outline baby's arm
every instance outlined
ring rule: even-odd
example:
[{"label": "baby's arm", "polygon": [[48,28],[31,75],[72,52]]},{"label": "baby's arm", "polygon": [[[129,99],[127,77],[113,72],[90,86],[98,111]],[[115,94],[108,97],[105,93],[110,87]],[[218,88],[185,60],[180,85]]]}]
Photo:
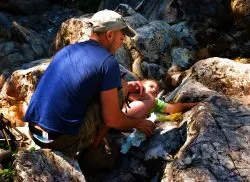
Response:
[{"label": "baby's arm", "polygon": [[197,102],[193,103],[179,103],[167,104],[167,105],[164,110],[164,112],[172,114],[173,113],[181,112],[191,108],[197,105],[199,103]]}]

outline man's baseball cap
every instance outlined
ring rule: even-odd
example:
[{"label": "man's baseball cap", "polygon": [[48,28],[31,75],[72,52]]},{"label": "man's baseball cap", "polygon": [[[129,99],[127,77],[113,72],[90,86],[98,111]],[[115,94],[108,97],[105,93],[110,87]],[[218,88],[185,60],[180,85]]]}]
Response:
[{"label": "man's baseball cap", "polygon": [[126,35],[130,37],[132,37],[136,35],[136,33],[125,21],[121,15],[114,11],[105,9],[105,10],[98,11],[98,12],[94,14],[90,20],[93,26],[93,32],[105,32],[109,30],[120,30]]}]

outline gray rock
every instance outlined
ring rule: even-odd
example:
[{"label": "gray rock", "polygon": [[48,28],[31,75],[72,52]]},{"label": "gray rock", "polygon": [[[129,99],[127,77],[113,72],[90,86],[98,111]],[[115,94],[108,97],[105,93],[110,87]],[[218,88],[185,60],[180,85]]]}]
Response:
[{"label": "gray rock", "polygon": [[134,38],[134,45],[136,49],[140,51],[144,59],[148,62],[153,62],[151,63],[159,62],[163,64],[169,61],[167,53],[174,43],[175,39],[173,32],[173,31],[170,26],[166,23],[162,21],[153,21],[148,24],[136,29],[136,30],[138,34],[139,35]]},{"label": "gray rock", "polygon": [[176,64],[177,65],[184,70],[188,69],[188,68],[193,65],[191,64],[194,62],[194,58],[193,57],[192,52],[185,48],[174,48],[171,50],[172,60],[173,60],[172,64]]},{"label": "gray rock", "polygon": [[38,12],[42,12],[48,9],[51,5],[50,1],[46,0],[25,0],[21,1],[17,0],[9,0],[5,1],[1,1],[0,4],[1,10],[18,13],[25,14],[33,14]]},{"label": "gray rock", "polygon": [[35,181],[39,182],[44,181],[44,182],[63,181],[85,182],[85,178],[81,171],[77,161],[72,159],[68,158],[59,152],[53,152],[49,150],[41,149],[43,150],[32,151],[18,152],[15,158],[14,164],[15,174],[14,181],[19,182],[26,182]]},{"label": "gray rock", "polygon": [[250,177],[245,166],[249,165],[249,160],[247,156],[243,156],[241,155],[249,150],[249,146],[247,139],[249,134],[245,132],[249,129],[250,110],[236,101],[231,100],[227,97],[218,95],[214,95],[205,100],[204,105],[199,105],[190,111],[192,113],[185,113],[184,120],[187,115],[191,116],[187,122],[188,128],[186,142],[190,142],[190,140],[194,134],[198,134],[187,149],[182,157],[166,166],[164,174],[163,181],[175,181],[179,180],[190,181],[209,180],[214,181],[216,178],[216,181],[248,181]]}]

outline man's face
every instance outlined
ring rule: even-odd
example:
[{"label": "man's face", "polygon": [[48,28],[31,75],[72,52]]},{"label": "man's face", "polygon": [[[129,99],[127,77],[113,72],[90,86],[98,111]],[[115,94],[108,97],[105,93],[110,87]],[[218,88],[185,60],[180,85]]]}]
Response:
[{"label": "man's face", "polygon": [[156,97],[158,93],[159,89],[159,87],[157,83],[155,81],[151,80],[148,80],[146,81],[143,82],[144,89],[145,87],[145,92],[151,94]]},{"label": "man's face", "polygon": [[111,35],[111,37],[109,37],[109,41],[108,48],[109,52],[111,52],[112,54],[116,54],[115,53],[119,47],[120,48],[123,44],[125,36],[126,35],[119,30],[116,31],[113,31]]}]

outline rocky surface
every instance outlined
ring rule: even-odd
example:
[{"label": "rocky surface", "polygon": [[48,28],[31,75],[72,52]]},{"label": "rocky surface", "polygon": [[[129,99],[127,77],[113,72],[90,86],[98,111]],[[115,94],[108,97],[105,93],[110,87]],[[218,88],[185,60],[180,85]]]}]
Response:
[{"label": "rocky surface", "polygon": [[0,9],[4,11],[15,13],[20,14],[18,13],[25,14],[29,14],[40,13],[48,9],[51,5],[50,1],[46,0],[25,0],[21,1],[17,0],[5,0],[0,2]]},{"label": "rocky surface", "polygon": [[64,181],[81,182],[85,182],[85,179],[80,169],[77,161],[68,158],[59,152],[52,152],[48,150],[42,149],[41,150],[21,152],[18,153],[15,158],[16,158],[14,165],[15,165],[15,174],[14,181],[21,182],[28,182],[33,181],[42,182]]},{"label": "rocky surface", "polygon": [[[186,150],[184,156],[178,160],[168,163],[165,168],[162,181],[206,181],[204,180],[213,181],[249,181],[250,178],[248,168],[249,163],[248,154],[249,150],[248,141],[248,123],[250,115],[250,109],[242,104],[225,96],[215,95],[204,100],[204,103],[196,107],[197,111],[193,112],[195,109],[192,110],[193,113],[185,113],[190,114],[190,118],[182,121],[187,122],[187,138],[186,142],[192,141],[188,150]],[[192,135],[196,137],[194,141]]]},{"label": "rocky surface", "polygon": [[[213,63],[209,68],[217,71],[220,64],[225,64],[229,67],[223,66],[219,73],[228,77],[230,81],[234,81],[238,84],[245,83],[237,80],[246,78],[239,74],[235,74],[232,80],[231,74],[225,74],[232,63],[235,72],[246,70],[242,73],[247,73],[248,68],[243,63],[236,63],[231,60],[218,58],[209,58],[211,59],[202,60],[194,65],[190,70],[196,70],[191,73],[191,78],[176,96],[175,101],[200,101],[201,103],[188,112],[184,113],[182,120],[177,122],[158,123],[158,127],[155,131],[154,136],[142,144],[140,148],[134,148],[127,154],[122,157],[117,169],[102,174],[104,181],[116,181],[120,180],[127,181],[140,180],[145,181],[157,178],[167,181],[190,180],[198,181],[202,179],[224,181],[240,181],[249,180],[249,170],[243,166],[248,166],[248,124],[250,113],[249,108],[238,101],[228,97],[233,96],[232,92],[223,93],[222,86],[214,87],[215,81],[202,83],[197,75],[204,69],[204,63]],[[86,177],[91,181],[96,181],[98,175]],[[232,86],[238,87],[236,84],[229,84],[227,90],[231,90]],[[239,86],[243,91],[248,84]],[[124,136],[119,136],[121,143],[124,139]],[[21,82],[24,88],[28,82]],[[157,165],[158,167],[152,169],[151,165]],[[33,68],[39,70],[38,66]],[[93,155],[93,162],[95,159],[95,155]],[[217,79],[218,85],[221,83]],[[190,175],[192,174],[200,174],[198,175]]]},{"label": "rocky surface", "polygon": [[[205,86],[210,89],[218,92],[221,94],[229,96],[236,99],[245,105],[250,105],[249,95],[250,95],[249,89],[250,83],[249,85],[250,77],[250,65],[236,62],[235,61],[223,58],[213,57],[215,58],[210,58],[200,61],[193,65],[193,67],[188,71],[192,74],[189,76]],[[181,90],[176,96],[175,101],[179,102],[185,100],[185,98],[181,96],[183,93]],[[190,93],[192,96],[195,92],[194,93]]]},{"label": "rocky surface", "polygon": [[23,117],[25,112],[26,112],[27,106],[36,87],[36,86],[40,79],[43,73],[46,69],[51,59],[41,59],[43,60],[39,60],[26,64],[23,65],[23,69],[18,70],[12,73],[10,77],[6,80],[2,86],[0,94],[0,102],[1,100],[0,108],[0,112],[3,113],[4,117],[11,121],[13,125],[18,126],[24,126],[24,122],[22,120]]},{"label": "rocky surface", "polygon": [[[249,56],[250,58],[249,45],[250,36],[249,2],[240,0],[228,1],[186,1],[182,0],[160,1],[125,1],[103,0],[99,5],[99,9],[114,9],[124,15],[126,20],[139,34],[133,38],[127,38],[123,46],[115,56],[118,60],[129,72],[130,79],[139,78],[152,78],[157,79],[166,91],[177,88],[177,92],[173,96],[172,100],[176,102],[183,101],[187,102],[200,101],[201,103],[183,115],[182,119],[174,122],[158,123],[154,135],[138,148],[133,148],[125,155],[120,155],[120,162],[115,170],[108,166],[108,170],[93,174],[84,174],[88,181],[235,181],[249,181],[249,129],[250,113],[249,109],[250,101],[249,85],[250,77]],[[23,125],[22,118],[37,83],[51,60],[50,56],[54,55],[56,51],[69,44],[86,40],[90,32],[88,22],[94,7],[89,8],[85,13],[75,9],[77,4],[72,1],[66,1],[56,4],[45,1],[26,1],[6,1],[0,2],[1,9],[6,12],[0,12],[0,110],[14,125]],[[49,151],[38,150],[34,152],[27,151],[18,153],[15,164],[16,180],[22,181],[27,179],[38,181],[82,181],[86,180],[76,167]],[[112,132],[111,138],[115,136],[115,142],[121,145],[124,141],[126,136]],[[110,158],[105,158],[99,165],[104,169]],[[177,87],[184,77],[183,87]],[[68,170],[62,170],[61,165],[66,165]],[[44,171],[39,176],[33,171]],[[69,7],[61,6],[71,2]],[[29,2],[32,8],[24,5]],[[96,159],[89,157],[90,162]],[[22,15],[36,13],[28,16]],[[83,6],[88,5],[88,0]]]}]

